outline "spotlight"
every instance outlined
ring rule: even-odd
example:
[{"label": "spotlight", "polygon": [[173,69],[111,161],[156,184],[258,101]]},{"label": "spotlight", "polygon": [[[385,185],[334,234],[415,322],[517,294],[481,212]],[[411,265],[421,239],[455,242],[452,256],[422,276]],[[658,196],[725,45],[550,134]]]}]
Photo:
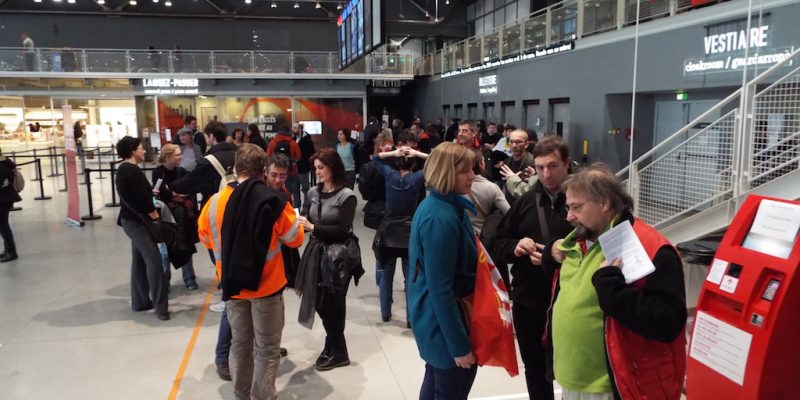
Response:
[{"label": "spotlight", "polygon": [[71,4],[75,4],[76,1],[74,0],[68,0],[68,3]]},{"label": "spotlight", "polygon": [[53,0],[54,2],[59,3],[63,0]]},{"label": "spotlight", "polygon": [[341,10],[342,9],[342,5],[341,3],[337,3],[337,10]]},{"label": "spotlight", "polygon": [[165,0],[165,6],[167,7],[171,7],[173,3],[172,2],[171,0],[167,0],[166,2]]},{"label": "spotlight", "polygon": [[138,0],[129,0],[129,4],[132,6],[136,6],[138,4],[137,1]]},{"label": "spotlight", "polygon": [[298,2],[295,2],[293,8],[298,9],[296,8],[300,8],[300,6]]},{"label": "spotlight", "polygon": [[277,3],[273,1],[270,7],[273,8],[277,8]]},{"label": "spotlight", "polygon": [[97,0],[97,4],[99,5],[103,5],[105,4],[105,0]]},{"label": "spotlight", "polygon": [[320,9],[321,7],[321,5],[318,1],[315,6],[316,9]]},{"label": "spotlight", "polygon": [[251,4],[252,1],[250,0],[245,0],[246,5],[247,4]]},{"label": "spotlight", "polygon": [[159,3],[159,0],[152,0],[154,4],[155,3]]},{"label": "spotlight", "polygon": [[40,3],[43,1],[41,0],[34,0],[35,3]]},{"label": "spotlight", "polygon": [[449,0],[446,0],[445,3],[447,5],[451,4],[450,3]]}]

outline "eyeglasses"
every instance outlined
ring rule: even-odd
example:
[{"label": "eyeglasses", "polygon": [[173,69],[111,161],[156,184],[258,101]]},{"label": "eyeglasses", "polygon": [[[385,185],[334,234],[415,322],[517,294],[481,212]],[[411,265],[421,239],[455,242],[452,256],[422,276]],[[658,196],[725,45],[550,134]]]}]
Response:
[{"label": "eyeglasses", "polygon": [[268,174],[271,179],[279,179],[283,180],[287,179],[288,175],[289,174],[280,174],[274,173],[270,173]]}]

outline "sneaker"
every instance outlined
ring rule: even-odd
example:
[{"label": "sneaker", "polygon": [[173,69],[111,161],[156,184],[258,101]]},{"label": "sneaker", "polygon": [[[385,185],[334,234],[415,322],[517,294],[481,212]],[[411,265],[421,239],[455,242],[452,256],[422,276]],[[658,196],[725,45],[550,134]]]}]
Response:
[{"label": "sneaker", "polygon": [[0,257],[0,262],[7,262],[15,260],[18,258],[17,254],[8,253]]},{"label": "sneaker", "polygon": [[195,281],[191,281],[187,283],[186,284],[186,288],[189,290],[196,290],[199,288],[197,283]]},{"label": "sneaker", "polygon": [[225,303],[224,301],[220,301],[219,303],[212,304],[209,306],[209,310],[213,312],[222,313],[225,309]]},{"label": "sneaker", "polygon": [[230,372],[229,366],[226,362],[222,364],[217,364],[216,367],[216,371],[220,379],[224,380],[225,381],[232,381],[232,378]]}]

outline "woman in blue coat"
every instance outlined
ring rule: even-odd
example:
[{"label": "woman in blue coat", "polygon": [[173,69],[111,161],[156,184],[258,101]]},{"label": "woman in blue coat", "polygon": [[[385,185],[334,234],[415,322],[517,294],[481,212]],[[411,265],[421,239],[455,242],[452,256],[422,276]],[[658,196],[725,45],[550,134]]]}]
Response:
[{"label": "woman in blue coat", "polygon": [[477,252],[474,232],[465,210],[475,211],[474,206],[464,195],[468,194],[475,176],[472,170],[474,153],[467,148],[453,143],[442,143],[433,150],[424,167],[424,175],[431,192],[418,208],[414,216],[409,244],[409,257],[412,268],[408,290],[408,309],[409,319],[421,357],[426,361],[425,375],[420,394],[420,399],[466,399],[476,376],[477,369],[467,329],[467,319],[460,305],[462,299],[470,299],[474,291]]}]

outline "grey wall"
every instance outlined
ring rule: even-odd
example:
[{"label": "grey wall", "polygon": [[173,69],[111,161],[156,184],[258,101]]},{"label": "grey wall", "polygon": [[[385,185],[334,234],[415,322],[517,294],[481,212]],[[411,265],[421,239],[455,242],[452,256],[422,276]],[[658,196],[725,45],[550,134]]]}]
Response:
[{"label": "grey wall", "polygon": [[[584,138],[590,140],[590,161],[604,161],[617,168],[627,164],[629,143],[623,135],[608,135],[608,129],[614,127],[625,129],[630,128],[630,108],[633,68],[633,39],[581,49],[581,41],[575,50],[566,53],[515,63],[492,69],[446,78],[429,78],[414,85],[413,97],[424,119],[431,120],[443,115],[442,106],[461,104],[495,101],[497,112],[502,101],[516,101],[514,115],[507,119],[523,122],[523,101],[539,99],[541,117],[548,118],[549,100],[555,98],[570,98],[570,144],[574,155],[578,155]],[[729,72],[709,74],[702,76],[683,76],[684,59],[701,58],[705,55],[703,40],[710,22],[668,31],[640,38],[639,46],[637,113],[634,130],[638,134],[634,154],[641,154],[652,146],[654,104],[657,99],[675,99],[675,92],[682,90],[688,91],[690,99],[722,99],[741,85],[742,72]],[[800,45],[800,25],[795,22],[800,19],[800,7],[795,4],[770,10],[765,24],[769,23],[769,47],[775,48]],[[498,81],[498,96],[481,97],[478,92],[478,77],[496,73]],[[720,5],[705,9],[712,13]]]},{"label": "grey wall", "polygon": [[192,18],[117,17],[73,15],[0,14],[0,47],[21,47],[20,32],[28,32],[38,47],[108,48],[143,49],[150,45],[160,49],[171,49],[178,45],[183,49],[236,50],[254,50],[253,31],[257,34],[261,50],[337,51],[336,28],[335,22],[309,21],[236,20]]}]

